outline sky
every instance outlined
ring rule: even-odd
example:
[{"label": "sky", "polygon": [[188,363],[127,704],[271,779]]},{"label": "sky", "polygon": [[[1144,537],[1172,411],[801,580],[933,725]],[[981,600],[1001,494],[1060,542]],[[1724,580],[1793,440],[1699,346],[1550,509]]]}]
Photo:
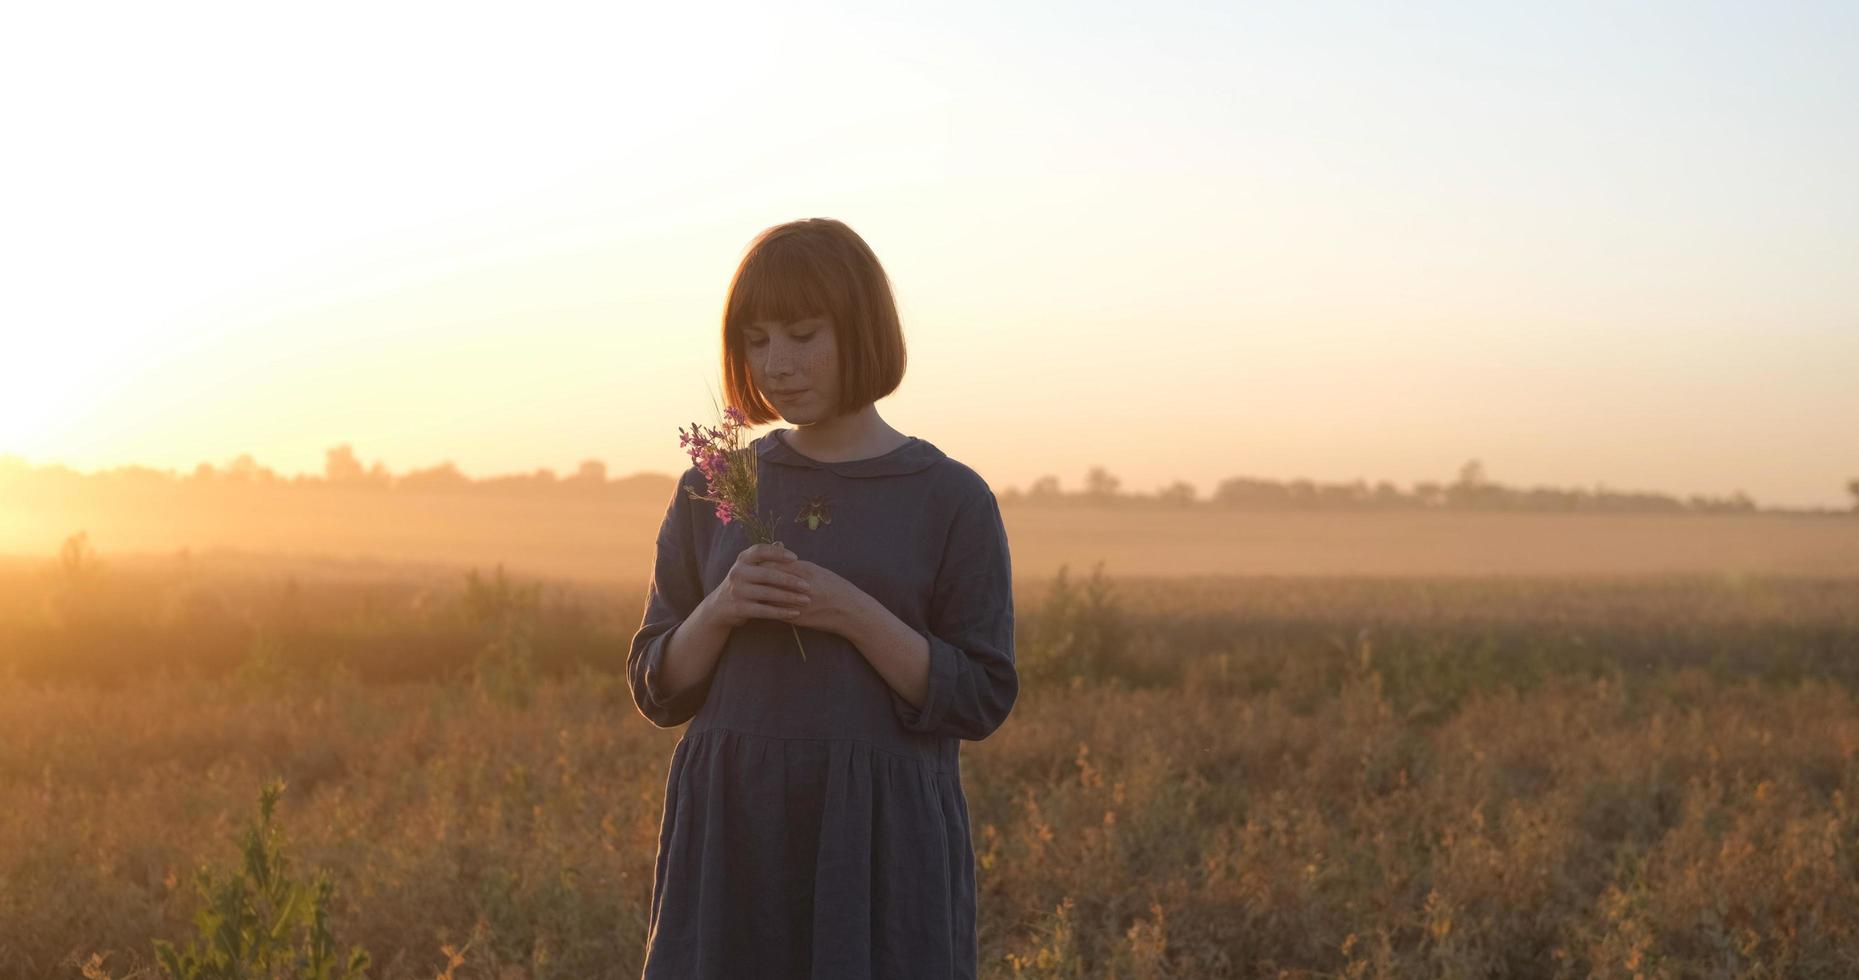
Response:
[{"label": "sky", "polygon": [[16,5],[0,16],[0,263],[0,453],[88,470],[135,464],[182,471],[248,454],[283,473],[321,472],[326,449],[343,443],[398,472],[449,461],[475,477],[605,461],[611,475],[684,470],[676,428],[715,417],[722,297],[745,246],[762,228],[799,217],[838,217],[871,243],[894,283],[909,349],[909,373],[879,414],[978,470],[998,491],[1051,473],[1072,490],[1098,465],[1142,493],[1185,479],[1205,497],[1222,478],[1450,480],[1470,458],[1501,483],[1752,496],[1764,505],[1843,506],[1859,456],[1859,6],[1841,3],[1312,4],[943,3],[467,7],[463,5]]}]

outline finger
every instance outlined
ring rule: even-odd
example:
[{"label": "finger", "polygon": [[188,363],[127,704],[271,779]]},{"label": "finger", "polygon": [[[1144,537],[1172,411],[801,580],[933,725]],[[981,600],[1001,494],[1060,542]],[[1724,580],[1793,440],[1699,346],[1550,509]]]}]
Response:
[{"label": "finger", "polygon": [[747,594],[747,598],[764,604],[784,606],[807,606],[810,602],[812,597],[790,591],[766,586],[756,586]]},{"label": "finger", "polygon": [[801,610],[796,607],[779,606],[750,602],[745,607],[750,617],[755,618],[764,618],[785,620],[794,618],[800,614]]},{"label": "finger", "polygon": [[773,569],[766,566],[756,566],[752,576],[753,581],[799,592],[810,594],[812,589],[811,583],[803,577]]},{"label": "finger", "polygon": [[742,552],[742,559],[751,563],[761,563],[773,561],[793,561],[797,556],[778,543],[756,544]]}]

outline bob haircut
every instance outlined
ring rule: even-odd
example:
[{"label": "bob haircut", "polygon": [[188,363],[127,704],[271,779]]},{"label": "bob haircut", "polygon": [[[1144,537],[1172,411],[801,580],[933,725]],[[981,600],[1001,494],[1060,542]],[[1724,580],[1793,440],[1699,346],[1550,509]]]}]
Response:
[{"label": "bob haircut", "polygon": [[835,219],[811,218],[775,225],[761,232],[749,245],[733,277],[725,303],[722,334],[724,386],[727,402],[742,412],[750,425],[772,421],[780,416],[755,385],[745,353],[747,326],[766,321],[786,323],[817,317],[828,318],[834,332],[839,368],[839,400],[834,414],[852,412],[893,392],[903,380],[907,352],[889,279],[870,246],[847,225]]}]

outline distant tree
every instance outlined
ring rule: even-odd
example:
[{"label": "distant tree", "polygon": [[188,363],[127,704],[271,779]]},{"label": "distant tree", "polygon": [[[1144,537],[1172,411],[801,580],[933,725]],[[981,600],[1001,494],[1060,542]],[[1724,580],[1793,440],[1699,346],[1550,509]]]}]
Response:
[{"label": "distant tree", "polygon": [[574,474],[559,481],[559,486],[565,490],[578,494],[588,495],[601,493],[607,486],[607,466],[599,460],[590,459],[582,462]]},{"label": "distant tree", "polygon": [[1289,502],[1289,495],[1286,487],[1274,481],[1245,477],[1235,477],[1219,482],[1211,496],[1215,503],[1223,506],[1246,507],[1285,507]]},{"label": "distant tree", "polygon": [[473,489],[501,493],[521,494],[547,492],[556,489],[559,483],[552,469],[544,467],[527,474],[512,474],[482,478],[476,481],[468,481]]},{"label": "distant tree", "polygon": [[1110,474],[1103,466],[1095,466],[1090,469],[1085,478],[1085,495],[1094,498],[1107,499],[1115,496],[1121,483],[1120,479]]},{"label": "distant tree", "polygon": [[1859,512],[1859,478],[1855,478],[1847,484],[1848,491],[1854,498],[1854,504],[1853,508],[1855,512]]},{"label": "distant tree", "polygon": [[1316,502],[1321,506],[1332,508],[1349,508],[1360,504],[1369,500],[1369,490],[1366,481],[1359,479],[1351,483],[1321,484],[1316,489]]},{"label": "distant tree", "polygon": [[151,489],[171,484],[174,478],[173,472],[132,464],[118,467],[106,473],[95,474],[98,479],[108,481],[122,488],[133,488],[142,487]]},{"label": "distant tree", "polygon": [[1178,480],[1157,491],[1157,498],[1160,502],[1176,505],[1189,504],[1195,502],[1196,496],[1194,485]]},{"label": "distant tree", "polygon": [[232,482],[245,483],[264,483],[268,484],[277,482],[277,474],[272,470],[258,465],[251,455],[248,453],[239,455],[224,471],[224,479]]},{"label": "distant tree", "polygon": [[325,479],[332,484],[358,483],[366,479],[365,469],[348,443],[326,450]]},{"label": "distant tree", "polygon": [[1048,475],[1036,479],[1029,489],[1028,496],[1033,499],[1040,500],[1055,500],[1060,497],[1062,493],[1058,477]]},{"label": "distant tree", "polygon": [[1506,494],[1503,487],[1492,484],[1487,478],[1485,469],[1481,461],[1473,458],[1461,466],[1458,481],[1445,488],[1446,503],[1450,506],[1461,507],[1465,506],[1482,507],[1504,504]]},{"label": "distant tree", "polygon": [[444,492],[469,488],[472,481],[460,471],[453,462],[448,460],[428,469],[411,471],[400,477],[396,484],[397,489]]}]

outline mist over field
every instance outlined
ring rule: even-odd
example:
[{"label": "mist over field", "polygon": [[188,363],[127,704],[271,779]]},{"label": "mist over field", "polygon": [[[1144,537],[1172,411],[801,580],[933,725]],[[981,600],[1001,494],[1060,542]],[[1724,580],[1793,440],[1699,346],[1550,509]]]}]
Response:
[{"label": "mist over field", "polygon": [[[1859,575],[1859,511],[1760,509],[1751,501],[1620,494],[1609,496],[1513,492],[1489,482],[1422,485],[1411,495],[1344,486],[1298,495],[1300,482],[1229,481],[1208,494],[1119,492],[1112,476],[1097,468],[1081,491],[1061,492],[1050,482],[998,489],[1017,571],[1034,578],[1101,561],[1114,573],[1129,575],[1632,575],[1670,573]],[[216,549],[255,554],[468,565],[502,563],[525,574],[608,583],[643,583],[653,556],[650,550],[674,488],[671,476],[647,473],[611,478],[597,461],[562,479],[547,471],[471,481],[449,466],[395,476],[377,467],[372,477],[349,457],[333,454],[329,477],[288,479],[254,466],[201,470],[186,478],[141,468],[89,475],[56,468],[0,468],[0,557],[52,556],[68,535],[83,532],[100,553],[149,557]]]}]

